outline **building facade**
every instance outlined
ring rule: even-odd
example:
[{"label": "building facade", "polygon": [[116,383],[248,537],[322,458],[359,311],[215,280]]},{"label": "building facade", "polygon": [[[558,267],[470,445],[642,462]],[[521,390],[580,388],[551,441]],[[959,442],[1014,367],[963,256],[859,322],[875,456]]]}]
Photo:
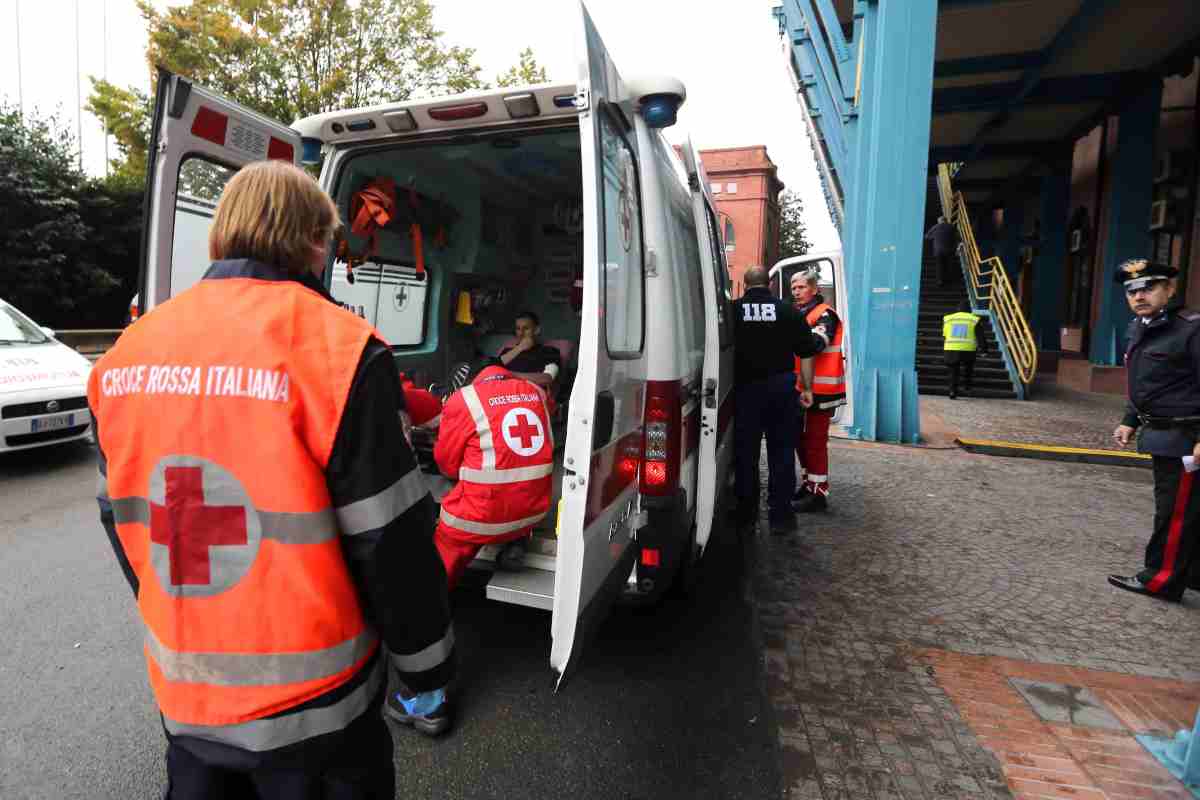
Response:
[{"label": "building facade", "polygon": [[743,289],[743,274],[747,268],[758,265],[770,267],[778,260],[780,223],[779,198],[784,186],[777,176],[777,167],[771,160],[764,145],[699,150],[716,204],[734,295],[741,296]]}]

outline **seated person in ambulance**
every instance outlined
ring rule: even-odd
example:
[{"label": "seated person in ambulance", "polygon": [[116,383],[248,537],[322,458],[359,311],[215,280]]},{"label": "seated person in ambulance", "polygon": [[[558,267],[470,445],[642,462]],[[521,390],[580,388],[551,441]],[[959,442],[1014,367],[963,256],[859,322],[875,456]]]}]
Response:
[{"label": "seated person in ambulance", "polygon": [[496,561],[500,569],[519,569],[523,564],[528,536],[549,510],[552,491],[553,443],[545,395],[539,387],[515,374],[494,358],[483,360],[473,380],[450,397],[443,408],[434,457],[442,474],[458,482],[441,500],[441,512],[434,539],[445,565],[450,589],[454,587],[464,570],[485,544],[505,545]]},{"label": "seated person in ambulance", "polygon": [[500,361],[517,377],[530,381],[543,388],[550,388],[561,370],[561,356],[557,348],[540,342],[541,329],[539,316],[531,311],[522,311],[516,318],[515,327],[516,343],[503,349],[499,355]]}]

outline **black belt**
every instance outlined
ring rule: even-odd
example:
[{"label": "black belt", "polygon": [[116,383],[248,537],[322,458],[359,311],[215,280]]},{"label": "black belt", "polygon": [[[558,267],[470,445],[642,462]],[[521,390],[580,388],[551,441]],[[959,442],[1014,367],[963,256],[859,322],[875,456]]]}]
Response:
[{"label": "black belt", "polygon": [[1142,425],[1153,428],[1160,428],[1164,429],[1175,428],[1195,428],[1200,427],[1200,416],[1163,417],[1159,417],[1138,413],[1137,418]]}]

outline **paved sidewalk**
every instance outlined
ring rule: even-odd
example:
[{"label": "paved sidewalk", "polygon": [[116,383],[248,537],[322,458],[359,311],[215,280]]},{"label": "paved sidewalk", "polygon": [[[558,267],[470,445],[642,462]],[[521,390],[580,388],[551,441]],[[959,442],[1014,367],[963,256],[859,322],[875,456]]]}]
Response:
[{"label": "paved sidewalk", "polygon": [[[793,537],[771,538],[762,523],[756,535],[756,605],[764,638],[768,690],[778,726],[784,782],[790,798],[848,799],[1053,797],[1116,798],[1188,797],[1131,737],[1184,725],[1200,700],[1200,593],[1189,592],[1180,606],[1131,595],[1106,585],[1105,574],[1139,566],[1152,515],[1151,474],[1143,470],[973,455],[962,451],[835,442],[831,445],[832,511],[801,518],[802,532]],[[1072,712],[1081,696],[1093,699],[1093,713],[1116,727],[1091,728]]]},{"label": "paved sidewalk", "polygon": [[1008,399],[966,398],[955,400],[940,396],[922,395],[920,399],[923,428],[943,426],[955,431],[963,438],[1007,441],[1084,448],[1115,449],[1111,435],[1124,413],[1125,396],[1081,392],[1051,383],[1039,383],[1034,386],[1033,399],[1025,401]]}]

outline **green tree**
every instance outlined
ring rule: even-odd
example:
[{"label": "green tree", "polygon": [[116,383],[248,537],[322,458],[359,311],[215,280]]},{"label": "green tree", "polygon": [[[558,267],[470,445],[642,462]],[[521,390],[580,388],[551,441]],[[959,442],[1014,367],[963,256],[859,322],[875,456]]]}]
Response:
[{"label": "green tree", "polygon": [[785,190],[779,197],[780,212],[779,245],[779,259],[802,255],[808,252],[811,246],[806,237],[807,231],[802,200],[796,192]]},{"label": "green tree", "polygon": [[497,86],[502,87],[530,85],[548,82],[547,74],[544,66],[538,64],[531,47],[527,47],[519,53],[519,61],[505,72],[496,78]]},{"label": "green tree", "polygon": [[85,220],[81,201],[86,180],[77,167],[77,143],[56,118],[23,115],[15,108],[0,105],[0,221],[0,295],[44,324],[71,327],[83,326],[94,304],[120,286],[117,279],[97,263],[95,233]]},{"label": "green tree", "polygon": [[[171,6],[160,12],[147,0],[137,2],[150,31],[146,56],[151,67],[162,66],[275,119],[287,122],[321,112],[483,87],[472,49],[446,45],[434,24],[430,0],[214,0],[193,0],[189,5]],[[145,98],[133,89],[121,89],[94,79],[89,107],[117,138],[121,153],[120,171],[133,172],[144,168],[149,126]]]}]

